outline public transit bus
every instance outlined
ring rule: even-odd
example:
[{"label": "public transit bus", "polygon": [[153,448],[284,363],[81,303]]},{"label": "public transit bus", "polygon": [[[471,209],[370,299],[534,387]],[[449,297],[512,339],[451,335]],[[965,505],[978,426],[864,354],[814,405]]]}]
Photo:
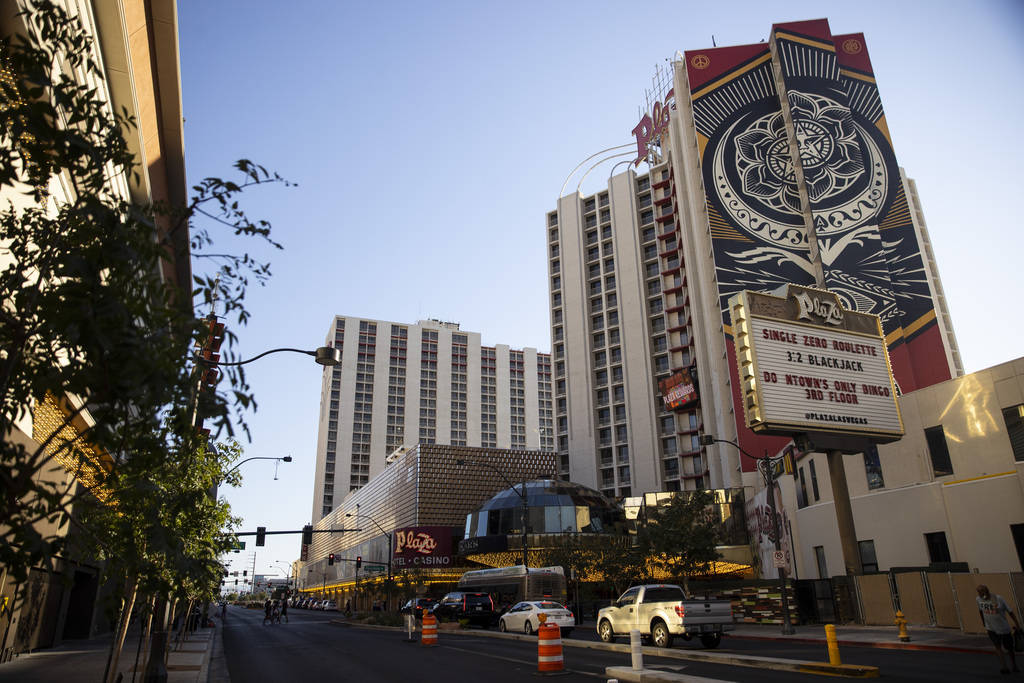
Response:
[{"label": "public transit bus", "polygon": [[520,601],[551,600],[565,604],[567,594],[566,581],[562,567],[527,568],[521,565],[514,566],[470,571],[463,574],[458,583],[458,590],[468,592],[488,592],[492,597],[496,611],[503,612]]}]

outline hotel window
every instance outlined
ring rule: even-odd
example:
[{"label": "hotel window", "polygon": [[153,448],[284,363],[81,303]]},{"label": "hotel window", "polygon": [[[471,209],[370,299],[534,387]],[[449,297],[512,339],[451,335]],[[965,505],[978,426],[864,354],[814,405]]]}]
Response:
[{"label": "hotel window", "polygon": [[662,440],[663,450],[664,455],[674,455],[678,453],[677,446],[677,442],[675,437],[670,437]]},{"label": "hotel window", "polygon": [[647,283],[647,290],[648,296],[652,296],[660,293],[661,289],[661,284],[659,280],[655,280]]},{"label": "hotel window", "polygon": [[560,276],[556,276],[552,278],[552,290],[559,290],[561,287],[561,283]]},{"label": "hotel window", "polygon": [[863,455],[866,477],[869,490],[882,489],[885,485],[877,446],[872,444],[864,451]]},{"label": "hotel window", "polygon": [[657,258],[658,254],[658,250],[656,245],[652,244],[648,245],[644,248],[644,260],[651,260]]},{"label": "hotel window", "polygon": [[641,213],[640,220],[641,224],[645,224],[653,222],[654,218],[654,214],[652,210],[647,210]]},{"label": "hotel window", "polygon": [[1024,404],[1002,409],[1003,416],[1014,457],[1016,461],[1024,461]]},{"label": "hotel window", "polygon": [[797,489],[797,505],[800,510],[808,505],[805,475],[805,471],[803,467],[800,467],[798,473],[799,485]]},{"label": "hotel window", "polygon": [[601,389],[597,391],[596,398],[596,403],[600,406],[608,404],[609,398],[609,393],[607,389]]},{"label": "hotel window", "polygon": [[814,460],[812,458],[809,462],[809,469],[812,488],[812,491],[814,498],[815,503],[820,500],[819,490]]},{"label": "hotel window", "polygon": [[660,417],[660,430],[662,434],[675,434],[675,418],[671,415]]},{"label": "hotel window", "polygon": [[625,421],[626,417],[625,412],[625,407],[622,405],[618,405],[614,407],[614,420],[617,422],[621,422]]},{"label": "hotel window", "polygon": [[[601,231],[601,237],[604,241],[611,238],[611,225],[605,225]],[[606,221],[610,219],[610,212],[602,212],[603,216],[601,220]]]},{"label": "hotel window", "polygon": [[588,279],[592,279],[598,277],[600,274],[600,264],[596,263],[593,263],[588,266]]},{"label": "hotel window", "polygon": [[608,256],[613,254],[613,243],[610,241],[605,241],[602,246],[604,256]]},{"label": "hotel window", "polygon": [[606,295],[607,305],[610,308],[617,306],[617,296],[615,292],[611,292]]},{"label": "hotel window", "polygon": [[590,282],[589,291],[591,295],[595,295],[601,293],[601,280],[597,280]]},{"label": "hotel window", "polygon": [[586,245],[592,245],[597,243],[598,239],[597,231],[595,229],[594,231],[590,231],[586,233]]},{"label": "hotel window", "polygon": [[599,347],[603,347],[605,344],[605,336],[603,332],[594,334],[593,339],[593,343],[595,348]]},{"label": "hotel window", "polygon": [[818,572],[820,580],[829,578],[825,554],[823,546],[815,546],[814,549]]},{"label": "hotel window", "polygon": [[925,434],[934,475],[935,477],[953,475],[953,470],[943,427],[941,425],[925,429]]},{"label": "hotel window", "polygon": [[598,370],[595,375],[595,384],[598,386],[603,386],[607,384],[608,380],[608,375],[607,370]]},{"label": "hotel window", "polygon": [[653,228],[647,228],[642,231],[642,235],[641,242],[647,242],[651,241],[655,239],[656,235],[655,229]]},{"label": "hotel window", "polygon": [[592,329],[601,329],[604,325],[604,315],[599,314],[592,317]]},{"label": "hotel window", "polygon": [[624,388],[621,386],[614,386],[613,389],[613,402],[620,403],[624,401]]},{"label": "hotel window", "polygon": [[873,540],[868,540],[864,541],[859,541],[858,545],[862,567],[862,569],[865,573],[872,572],[878,573],[879,568]]},{"label": "hotel window", "polygon": [[614,269],[614,258],[609,258],[604,261],[604,273],[611,273]]},{"label": "hotel window", "polygon": [[924,533],[925,540],[929,555],[929,559],[931,563],[947,563],[951,562],[951,557],[945,533],[943,532]]},{"label": "hotel window", "polygon": [[587,260],[590,261],[596,260],[599,258],[600,254],[598,247],[595,246],[588,249],[587,254]]},{"label": "hotel window", "polygon": [[617,311],[608,311],[607,318],[609,326],[614,326],[618,324],[618,315]]},{"label": "hotel window", "polygon": [[646,263],[645,268],[645,276],[649,278],[657,276],[659,273],[658,261],[653,261]]}]

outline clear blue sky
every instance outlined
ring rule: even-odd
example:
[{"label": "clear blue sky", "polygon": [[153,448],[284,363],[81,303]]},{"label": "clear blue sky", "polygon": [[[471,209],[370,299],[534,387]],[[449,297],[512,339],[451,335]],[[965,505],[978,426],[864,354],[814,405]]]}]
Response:
[{"label": "clear blue sky", "polygon": [[[1024,326],[1018,302],[1021,240],[1016,200],[1020,195],[1024,98],[1024,4],[1016,0],[980,0],[976,3],[873,1],[837,3],[577,2],[283,2],[179,0],[179,29],[188,180],[226,173],[234,159],[249,157],[299,184],[297,188],[256,191],[243,200],[253,214],[270,220],[285,250],[271,254],[275,277],[247,299],[254,319],[238,332],[244,357],[278,346],[313,348],[322,343],[334,313],[406,322],[431,317],[459,322],[489,343],[550,350],[543,221],[569,172],[591,153],[628,142],[655,67],[682,50],[759,42],[774,23],[827,17],[834,33],[865,33],[898,160],[916,180],[966,369],[973,372],[1024,355]],[[260,407],[249,421],[253,437],[246,456],[294,456],[274,480],[273,462],[258,461],[244,465],[245,484],[226,493],[245,530],[298,528],[310,519],[320,385],[320,369],[302,355],[278,354],[248,366]],[[258,573],[298,557],[299,537],[271,537],[255,558]],[[594,192],[607,181],[608,169],[591,173],[583,192]],[[239,569],[247,553],[232,556]]]}]

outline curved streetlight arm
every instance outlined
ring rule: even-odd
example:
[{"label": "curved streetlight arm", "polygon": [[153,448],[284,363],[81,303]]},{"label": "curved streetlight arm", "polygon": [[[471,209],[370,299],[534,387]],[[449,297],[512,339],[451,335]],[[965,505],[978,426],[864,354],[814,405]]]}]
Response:
[{"label": "curved streetlight arm", "polygon": [[288,462],[292,462],[292,457],[290,456],[277,457],[265,456],[256,456],[245,459],[241,461],[222,475],[222,480],[237,469],[243,464],[249,461],[261,459],[274,460]]},{"label": "curved streetlight arm", "polygon": [[771,460],[767,456],[763,457],[754,456],[746,452],[738,443],[728,440],[717,439],[712,435],[705,435],[700,435],[699,439],[700,445],[711,445],[714,443],[723,443],[731,445],[737,449],[741,453],[751,459],[756,461]]},{"label": "curved streetlight arm", "polygon": [[246,360],[233,362],[225,361],[214,361],[197,355],[193,356],[195,361],[204,365],[217,366],[241,366],[252,362],[270,354],[282,352],[294,352],[314,357],[317,363],[326,366],[333,366],[341,364],[340,351],[332,347],[320,347],[313,351],[293,348],[283,347],[266,351]]}]

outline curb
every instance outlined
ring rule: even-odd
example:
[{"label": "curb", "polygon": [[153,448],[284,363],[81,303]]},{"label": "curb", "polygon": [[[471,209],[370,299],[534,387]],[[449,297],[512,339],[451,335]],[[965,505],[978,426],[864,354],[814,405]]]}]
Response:
[{"label": "curb", "polygon": [[[712,653],[701,651],[675,650],[644,646],[642,650],[643,654],[655,657],[696,661],[713,664],[719,664],[823,675],[859,678],[871,678],[880,676],[878,667],[862,665],[845,665],[833,666],[827,663],[736,654]],[[561,646],[631,654],[631,645],[563,638]],[[491,632],[487,630],[467,630],[447,631],[449,635],[479,637],[536,642],[536,637],[522,634]],[[332,624],[376,630],[403,631],[396,627],[354,624],[332,620]],[[651,670],[644,670],[653,673],[665,673]],[[682,678],[661,680],[689,680]],[[645,678],[644,680],[659,680],[652,678]]]},{"label": "curb", "polygon": [[[862,647],[884,649],[951,652],[973,654],[990,654],[990,649],[938,645],[895,643],[849,640],[840,639],[836,643],[841,646]],[[793,642],[826,646],[826,641],[818,638],[784,637],[749,635],[741,635],[729,634],[729,638],[752,640],[780,642]]]}]

